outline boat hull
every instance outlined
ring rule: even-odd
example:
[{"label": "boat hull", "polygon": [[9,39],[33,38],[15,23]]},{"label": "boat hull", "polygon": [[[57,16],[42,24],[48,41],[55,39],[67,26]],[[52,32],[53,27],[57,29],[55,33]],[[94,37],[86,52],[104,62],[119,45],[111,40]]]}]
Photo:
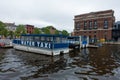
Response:
[{"label": "boat hull", "polygon": [[38,53],[38,54],[51,55],[51,56],[58,55],[62,52],[63,53],[68,53],[69,52],[69,48],[65,48],[53,49],[54,50],[50,49],[40,48],[27,46],[16,44],[14,44],[13,48],[19,50],[30,52]]}]

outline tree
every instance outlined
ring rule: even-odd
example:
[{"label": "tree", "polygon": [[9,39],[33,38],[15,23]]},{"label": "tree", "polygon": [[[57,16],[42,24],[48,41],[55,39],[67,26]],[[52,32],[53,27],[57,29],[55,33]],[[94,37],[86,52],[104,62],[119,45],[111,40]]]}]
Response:
[{"label": "tree", "polygon": [[41,30],[40,32],[39,28],[34,28],[33,34],[41,34]]},{"label": "tree", "polygon": [[58,34],[67,35],[68,37],[69,33],[65,30],[62,31],[58,30],[52,26],[48,26],[41,29],[41,31],[45,34],[51,34],[50,31],[51,29],[55,30],[55,33],[53,34]]},{"label": "tree", "polygon": [[26,34],[27,33],[24,25],[18,25],[15,32],[15,35],[19,37],[21,34]]},{"label": "tree", "polygon": [[58,29],[57,31],[56,29],[55,34],[57,34],[58,36],[59,33]]},{"label": "tree", "polygon": [[67,35],[68,37],[69,34],[66,30],[62,30],[62,35]]},{"label": "tree", "polygon": [[2,36],[3,34],[6,38],[9,34],[8,33],[8,30],[7,29],[3,29],[2,32]]},{"label": "tree", "polygon": [[47,29],[54,28],[53,26],[46,26]]},{"label": "tree", "polygon": [[0,20],[0,35],[2,35],[6,37],[8,36],[8,31],[5,27],[7,26],[2,22]]},{"label": "tree", "polygon": [[4,29],[6,26],[4,23],[0,21],[0,30]]},{"label": "tree", "polygon": [[47,27],[41,29],[44,33],[45,34],[50,34],[49,28]]},{"label": "tree", "polygon": [[10,38],[13,38],[14,36],[14,32],[12,31],[8,31],[8,34]]}]

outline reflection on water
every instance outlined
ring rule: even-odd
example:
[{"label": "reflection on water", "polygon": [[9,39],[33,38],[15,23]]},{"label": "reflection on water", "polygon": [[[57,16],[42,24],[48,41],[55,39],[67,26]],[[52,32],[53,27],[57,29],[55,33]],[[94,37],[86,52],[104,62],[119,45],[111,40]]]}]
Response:
[{"label": "reflection on water", "polygon": [[41,55],[36,54],[27,52],[19,51],[12,49],[0,49],[1,53],[0,54],[0,79],[3,80],[120,80],[120,56],[119,58],[120,53],[119,48],[120,50],[120,45],[106,45],[100,48],[89,48],[78,50],[74,50],[69,52],[71,53],[52,57],[51,56]]}]

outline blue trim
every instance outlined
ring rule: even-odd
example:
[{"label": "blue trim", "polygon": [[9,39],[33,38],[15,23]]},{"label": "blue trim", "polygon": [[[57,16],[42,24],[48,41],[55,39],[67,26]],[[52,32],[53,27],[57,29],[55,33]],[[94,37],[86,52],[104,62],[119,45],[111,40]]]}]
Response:
[{"label": "blue trim", "polygon": [[67,38],[68,40],[69,45],[72,45],[76,43],[76,42],[79,43],[79,38],[81,37],[77,36],[71,36]]},{"label": "blue trim", "polygon": [[54,45],[54,49],[63,48],[68,48],[69,46],[69,44],[67,43],[55,43]]},{"label": "blue trim", "polygon": [[69,36],[68,39],[79,38],[79,36]]},{"label": "blue trim", "polygon": [[57,35],[45,34],[23,34],[20,36],[35,36],[33,37],[37,36],[41,37],[39,36],[50,37],[67,37],[69,36],[61,35]]},{"label": "blue trim", "polygon": [[49,49],[53,49],[64,48],[68,48],[69,46],[69,44],[67,43],[58,43],[46,42],[32,41],[27,41],[17,40],[13,40],[14,45],[15,44],[27,46],[32,47],[42,48]]}]

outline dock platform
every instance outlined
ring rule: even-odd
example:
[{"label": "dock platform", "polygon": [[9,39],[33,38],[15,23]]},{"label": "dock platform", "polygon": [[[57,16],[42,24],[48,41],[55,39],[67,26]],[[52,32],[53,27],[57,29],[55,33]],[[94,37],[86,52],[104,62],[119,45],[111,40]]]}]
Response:
[{"label": "dock platform", "polygon": [[0,39],[0,48],[12,48],[13,47],[12,42],[12,40],[8,39]]},{"label": "dock platform", "polygon": [[88,45],[88,48],[98,48],[100,46],[94,45]]}]

